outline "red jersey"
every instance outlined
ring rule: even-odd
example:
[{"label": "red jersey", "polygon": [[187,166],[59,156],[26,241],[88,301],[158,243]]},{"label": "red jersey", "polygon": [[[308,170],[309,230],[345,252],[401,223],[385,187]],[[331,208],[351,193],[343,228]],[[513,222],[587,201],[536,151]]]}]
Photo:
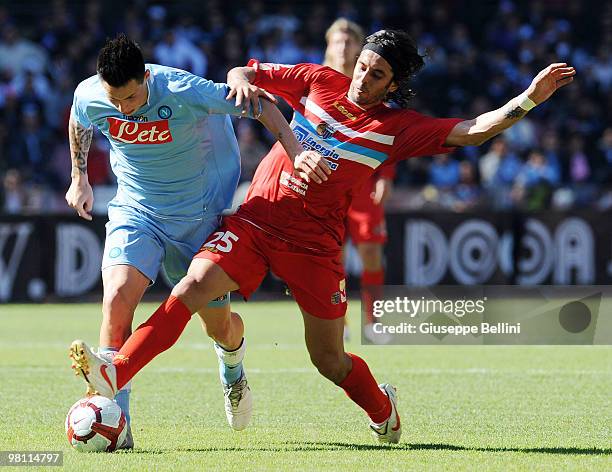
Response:
[{"label": "red jersey", "polygon": [[295,174],[293,165],[280,143],[276,143],[257,168],[246,198],[236,215],[269,233],[303,247],[326,251],[337,251],[343,245],[345,216],[353,196],[373,173],[406,158],[451,152],[452,148],[444,146],[447,135],[461,119],[440,119],[428,117],[411,110],[392,108],[382,103],[365,111],[348,100],[347,95],[351,79],[329,67],[312,64],[300,64],[293,66],[260,63],[252,59],[248,64],[256,69],[254,84],[285,99],[294,110],[291,127],[298,140],[305,149],[316,151],[326,159],[333,172],[324,183],[306,182]]},{"label": "red jersey", "polygon": [[395,166],[391,165],[381,166],[378,171],[377,171],[371,175],[368,179],[360,188],[355,190],[351,205],[351,209],[357,206],[360,208],[366,207],[378,206],[384,207],[384,204],[375,205],[373,199],[376,188],[376,183],[381,179],[386,179],[392,181],[395,177]]}]

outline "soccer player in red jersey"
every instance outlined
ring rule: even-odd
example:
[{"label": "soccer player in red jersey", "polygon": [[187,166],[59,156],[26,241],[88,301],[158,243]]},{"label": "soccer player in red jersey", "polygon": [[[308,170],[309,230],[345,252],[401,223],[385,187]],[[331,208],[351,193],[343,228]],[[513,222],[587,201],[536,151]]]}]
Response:
[{"label": "soccer player in red jersey", "polygon": [[[384,207],[384,203],[389,197],[392,191],[395,170],[394,166],[384,166],[372,175],[363,186],[355,192],[345,220],[346,234],[355,246],[362,263],[361,286],[381,286],[384,282],[383,254],[387,236]],[[365,38],[362,28],[356,23],[345,18],[338,18],[328,29],[325,36],[327,45],[324,64],[347,76],[352,75]],[[380,342],[385,335],[372,336],[373,315],[370,308],[366,313],[366,323],[364,327],[364,335],[368,338]],[[344,338],[348,341],[349,331],[346,316],[345,319]],[[364,308],[371,307],[371,303],[366,302]],[[363,293],[369,295],[374,292],[371,290]]]},{"label": "soccer player in red jersey", "polygon": [[[272,270],[288,284],[303,316],[306,345],[312,361],[321,374],[344,390],[368,415],[373,433],[382,442],[399,442],[401,431],[395,389],[387,384],[378,385],[364,360],[344,350],[343,329],[347,302],[341,256],[344,233],[344,220],[354,192],[378,169],[395,163],[398,159],[449,152],[456,146],[481,144],[517,122],[532,108],[548,99],[555,91],[573,80],[575,69],[563,63],[551,64],[539,73],[524,92],[497,109],[468,120],[432,118],[406,108],[412,93],[409,80],[424,64],[414,42],[404,31],[382,30],[368,37],[357,62],[352,79],[325,66],[306,64],[291,66],[250,61],[247,67],[233,69],[228,75],[228,83],[238,104],[249,103],[249,97],[260,87],[284,98],[295,110],[291,126],[304,147],[318,152],[329,163],[324,172],[311,152],[300,164],[316,170],[312,178],[299,177],[283,148],[277,142],[258,168],[245,202],[235,214],[225,219],[219,231],[210,236],[192,262],[187,275],[174,288],[170,297],[132,334],[111,363],[99,357],[81,340],[72,344],[77,366],[93,389],[109,398],[157,355],[174,344],[193,314],[213,299],[228,291],[237,290],[246,298],[256,289],[268,271]],[[229,324],[228,330],[244,328]]]}]

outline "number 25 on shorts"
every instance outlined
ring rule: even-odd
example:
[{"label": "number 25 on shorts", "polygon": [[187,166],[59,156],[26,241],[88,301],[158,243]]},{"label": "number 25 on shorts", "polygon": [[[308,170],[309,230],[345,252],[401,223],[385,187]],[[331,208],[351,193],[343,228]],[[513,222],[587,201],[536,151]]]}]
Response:
[{"label": "number 25 on shorts", "polygon": [[233,246],[233,242],[238,241],[239,237],[230,231],[223,232],[215,232],[212,239],[202,246],[212,252],[218,252],[216,251],[227,253],[231,251]]}]

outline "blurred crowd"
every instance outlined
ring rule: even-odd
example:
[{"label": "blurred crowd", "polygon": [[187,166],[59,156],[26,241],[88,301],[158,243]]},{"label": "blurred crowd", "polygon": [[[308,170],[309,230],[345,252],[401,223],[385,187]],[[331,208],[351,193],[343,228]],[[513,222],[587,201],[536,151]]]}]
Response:
[{"label": "blurred crowd", "polygon": [[[576,80],[513,127],[484,146],[462,148],[452,154],[404,161],[398,166],[394,205],[409,208],[448,208],[458,211],[480,208],[505,209],[591,208],[604,209],[612,207],[612,3],[578,0],[489,1],[462,0],[336,1],[283,2],[258,0],[221,2],[123,0],[75,2],[57,1],[0,2],[0,214],[32,214],[69,211],[62,197],[69,185],[70,163],[66,128],[74,89],[80,81],[95,73],[96,54],[106,38],[123,31],[141,43],[147,61],[178,67],[216,81],[224,81],[229,68],[245,64],[251,57],[278,63],[323,62],[325,29],[340,15],[360,23],[368,34],[382,28],[403,28],[412,34],[426,58],[426,66],[415,80],[416,95],[411,106],[419,111],[437,116],[472,117],[501,105],[525,89],[540,69],[553,62],[568,62],[579,71]],[[234,122],[243,160],[242,181],[250,181],[258,162],[270,146],[270,137],[249,119]],[[89,179],[93,186],[111,195],[114,182],[108,162],[108,142],[97,132],[89,154]]]}]

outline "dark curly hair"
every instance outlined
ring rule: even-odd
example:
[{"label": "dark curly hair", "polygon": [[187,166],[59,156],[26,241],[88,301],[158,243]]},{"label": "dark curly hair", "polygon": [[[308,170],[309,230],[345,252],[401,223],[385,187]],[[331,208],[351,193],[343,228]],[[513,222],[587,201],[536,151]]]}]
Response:
[{"label": "dark curly hair", "polygon": [[99,53],[97,61],[97,72],[102,79],[112,87],[121,87],[127,84],[130,80],[135,79],[138,83],[142,83],[145,73],[145,65],[142,52],[136,42],[127,37],[125,34],[121,33],[114,39],[108,39],[106,43]]},{"label": "dark curly hair", "polygon": [[401,30],[380,30],[367,37],[365,43],[366,45],[372,43],[384,47],[388,62],[392,64],[394,76],[393,79],[398,86],[397,90],[388,94],[387,99],[394,102],[402,108],[406,108],[410,99],[416,94],[410,87],[410,79],[416,75],[424,66],[424,56],[419,55],[416,43],[409,34]]}]

